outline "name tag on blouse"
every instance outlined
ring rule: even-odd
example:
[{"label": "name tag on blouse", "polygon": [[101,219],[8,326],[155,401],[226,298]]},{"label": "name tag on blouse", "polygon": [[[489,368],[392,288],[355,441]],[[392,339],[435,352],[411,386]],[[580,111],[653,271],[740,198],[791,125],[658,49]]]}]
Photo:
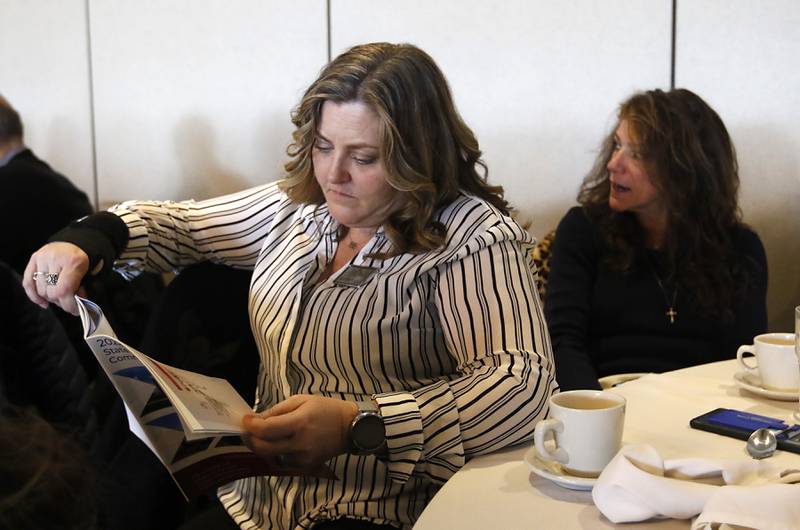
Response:
[{"label": "name tag on blouse", "polygon": [[359,287],[367,283],[369,280],[378,270],[377,268],[368,267],[356,265],[351,265],[344,270],[334,281],[333,283],[338,286]]}]

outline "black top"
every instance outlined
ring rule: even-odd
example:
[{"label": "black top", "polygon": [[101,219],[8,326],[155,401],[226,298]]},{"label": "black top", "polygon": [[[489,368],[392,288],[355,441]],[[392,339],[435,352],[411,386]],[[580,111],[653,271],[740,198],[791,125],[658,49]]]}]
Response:
[{"label": "black top", "polygon": [[0,260],[7,262],[17,273],[22,274],[32,253],[45,244],[51,235],[72,221],[91,213],[93,208],[86,195],[72,184],[68,179],[53,170],[30,151],[26,149],[15,156],[4,166],[0,168]]},{"label": "black top", "polygon": [[737,229],[734,239],[738,254],[751,272],[750,282],[733,309],[734,319],[730,321],[700,313],[678,289],[674,304],[677,315],[673,324],[667,314],[674,292],[671,285],[658,286],[656,267],[642,267],[628,274],[611,271],[602,261],[605,250],[598,233],[581,207],[574,207],[564,217],[558,227],[552,249],[551,266],[545,303],[545,313],[553,344],[557,379],[562,390],[581,388],[599,388],[598,378],[611,374],[635,372],[662,372],[699,364],[733,358],[739,345],[750,344],[755,335],[765,332],[767,323],[766,308],[767,268],[765,251],[759,237],[752,231],[743,227]]}]

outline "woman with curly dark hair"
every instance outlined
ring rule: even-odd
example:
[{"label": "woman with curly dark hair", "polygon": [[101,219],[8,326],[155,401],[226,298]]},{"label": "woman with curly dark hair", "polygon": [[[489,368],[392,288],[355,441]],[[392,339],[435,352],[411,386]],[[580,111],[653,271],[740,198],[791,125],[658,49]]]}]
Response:
[{"label": "woman with curly dark hair", "polygon": [[766,304],[767,268],[765,252],[758,236],[742,222],[738,202],[739,177],[735,151],[722,119],[698,96],[685,88],[668,91],[654,90],[636,94],[620,105],[616,129],[606,138],[594,168],[584,181],[577,199],[581,206],[572,208],[559,223],[554,244],[545,308],[556,360],[557,378],[562,389],[599,387],[598,377],[627,372],[659,372],[734,357],[737,347],[766,330]]}]

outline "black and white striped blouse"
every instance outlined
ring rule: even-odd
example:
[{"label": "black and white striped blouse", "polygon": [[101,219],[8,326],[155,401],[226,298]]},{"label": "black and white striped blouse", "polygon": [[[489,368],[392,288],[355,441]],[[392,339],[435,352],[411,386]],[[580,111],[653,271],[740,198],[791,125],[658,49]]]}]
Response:
[{"label": "black and white striped blouse", "polygon": [[[341,455],[328,462],[340,480],[287,477],[256,477],[239,480],[220,489],[222,503],[242,528],[309,528],[313,521],[344,516],[410,527],[439,487],[464,464],[466,458],[531,439],[535,423],[546,415],[547,399],[555,387],[551,347],[528,256],[533,240],[522,227],[484,201],[464,194],[437,215],[448,231],[444,247],[419,255],[405,254],[384,260],[369,258],[369,254],[389,250],[390,243],[381,228],[353,261],[322,282],[317,281],[337,249],[337,224],[324,206],[294,204],[274,183],[203,202],[128,202],[111,209],[129,225],[131,238],[122,258],[163,272],[205,259],[254,270],[248,304],[251,324],[261,356],[255,409],[264,410],[291,395],[303,393],[358,400],[375,397],[387,427],[388,457]],[[372,268],[362,285],[347,285],[352,264]]]}]

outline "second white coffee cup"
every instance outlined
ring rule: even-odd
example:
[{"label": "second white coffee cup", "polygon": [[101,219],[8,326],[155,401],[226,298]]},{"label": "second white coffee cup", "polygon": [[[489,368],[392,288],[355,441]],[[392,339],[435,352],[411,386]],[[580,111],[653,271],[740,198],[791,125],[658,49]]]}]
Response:
[{"label": "second white coffee cup", "polygon": [[[623,397],[612,392],[591,390],[575,390],[553,395],[550,399],[550,418],[541,421],[535,426],[534,443],[540,459],[558,461],[567,473],[585,477],[596,477],[621,448],[626,401]],[[545,442],[549,433],[553,433],[555,444],[554,448]]]},{"label": "second white coffee cup", "polygon": [[[800,388],[800,367],[795,351],[795,335],[791,333],[767,333],[755,337],[753,345],[742,345],[737,352],[737,359],[740,364],[747,372],[760,378],[763,387],[774,390],[787,391],[794,391]],[[748,364],[746,353],[755,355],[756,364]]]}]

